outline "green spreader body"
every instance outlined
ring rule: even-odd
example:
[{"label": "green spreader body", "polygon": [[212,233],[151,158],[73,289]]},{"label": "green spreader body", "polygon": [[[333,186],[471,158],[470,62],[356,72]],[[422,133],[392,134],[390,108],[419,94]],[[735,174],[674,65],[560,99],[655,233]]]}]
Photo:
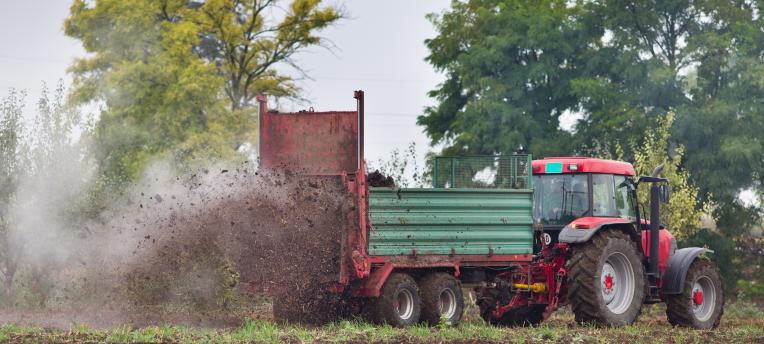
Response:
[{"label": "green spreader body", "polygon": [[368,208],[372,227],[369,234],[368,253],[373,256],[416,255],[486,255],[531,254],[533,250],[533,223],[532,216],[533,194],[531,189],[488,189],[472,188],[468,189],[424,188],[369,188]]}]

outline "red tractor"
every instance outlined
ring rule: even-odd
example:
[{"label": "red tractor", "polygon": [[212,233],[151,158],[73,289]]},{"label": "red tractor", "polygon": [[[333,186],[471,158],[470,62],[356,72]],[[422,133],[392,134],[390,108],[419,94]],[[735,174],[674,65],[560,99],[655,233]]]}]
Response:
[{"label": "red tractor", "polygon": [[[477,289],[482,317],[491,323],[514,325],[539,323],[559,305],[569,303],[578,322],[617,325],[629,324],[635,321],[643,304],[666,302],[668,319],[671,324],[699,328],[711,328],[718,325],[722,315],[724,301],[721,278],[717,267],[703,256],[707,249],[694,247],[677,250],[675,239],[659,219],[659,203],[669,201],[667,180],[659,177],[662,166],[657,167],[651,176],[636,177],[632,165],[625,162],[575,157],[536,159],[532,162],[534,196],[534,227],[537,232],[536,256],[530,264],[515,264],[511,270],[498,274],[490,285]],[[650,221],[640,209],[636,189],[640,184],[650,184]],[[544,293],[550,281],[555,281],[555,293]]]}]

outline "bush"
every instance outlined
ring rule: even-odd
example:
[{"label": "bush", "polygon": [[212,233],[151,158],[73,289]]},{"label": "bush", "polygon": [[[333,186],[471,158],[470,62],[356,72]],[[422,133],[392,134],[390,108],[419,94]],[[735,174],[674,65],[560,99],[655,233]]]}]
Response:
[{"label": "bush", "polygon": [[720,233],[707,229],[702,229],[691,236],[679,241],[679,247],[707,247],[715,252],[707,256],[719,266],[723,278],[726,295],[736,295],[737,287],[736,281],[740,278],[740,272],[739,265],[735,258],[736,254],[736,246],[735,241],[720,234]]}]

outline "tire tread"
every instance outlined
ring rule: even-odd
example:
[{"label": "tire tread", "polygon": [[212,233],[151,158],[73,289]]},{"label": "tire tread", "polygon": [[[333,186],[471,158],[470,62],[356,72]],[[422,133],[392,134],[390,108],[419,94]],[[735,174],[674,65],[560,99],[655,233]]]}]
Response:
[{"label": "tire tread", "polygon": [[[619,242],[633,248],[633,252],[639,262],[638,267],[635,272],[636,292],[635,298],[644,297],[644,270],[642,266],[642,255],[636,244],[627,234],[617,230],[611,230],[605,229],[595,234],[589,242],[583,245],[573,246],[568,264],[568,297],[577,323],[592,323],[602,325],[612,325],[599,301],[600,292],[595,286],[600,282],[594,280],[598,270],[598,262],[602,253],[610,242]],[[631,319],[626,322],[633,322],[639,312],[639,309]],[[643,277],[640,284],[639,275]]]},{"label": "tire tread", "polygon": [[[677,295],[666,295],[666,312],[669,323],[675,326],[701,328],[714,328],[719,325],[724,311],[724,303],[723,288],[718,267],[714,264],[703,259],[698,259],[690,265],[682,289],[682,293]],[[693,316],[691,300],[691,295],[694,282],[697,276],[701,276],[706,275],[710,277],[713,283],[719,287],[721,302],[718,315],[711,325],[698,322]]]}]

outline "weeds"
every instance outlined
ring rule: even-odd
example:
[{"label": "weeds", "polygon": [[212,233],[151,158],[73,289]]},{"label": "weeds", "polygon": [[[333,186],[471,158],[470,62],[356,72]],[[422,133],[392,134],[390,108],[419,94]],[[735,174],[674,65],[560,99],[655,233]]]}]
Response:
[{"label": "weeds", "polygon": [[743,318],[754,319],[764,319],[764,311],[752,303],[744,301],[737,301],[737,302],[726,305],[725,310],[725,317]]},{"label": "weeds", "polygon": [[93,329],[85,324],[75,324],[67,331],[48,331],[38,328],[7,324],[0,327],[0,342],[99,342],[120,343],[143,342],[149,343],[166,342],[189,343],[282,343],[313,343],[376,342],[381,343],[414,342],[491,342],[504,343],[549,342],[596,343],[625,342],[630,344],[647,343],[701,343],[708,342],[741,343],[764,342],[764,317],[761,311],[742,304],[729,304],[721,326],[713,330],[697,330],[671,327],[665,320],[660,309],[648,310],[636,324],[615,328],[573,325],[572,315],[564,312],[557,314],[540,326],[534,327],[511,328],[495,327],[478,320],[469,320],[456,327],[441,325],[431,327],[421,324],[404,329],[374,325],[358,320],[341,321],[320,327],[308,327],[290,324],[280,324],[265,320],[245,319],[238,328],[222,330],[176,326],[158,326],[139,329],[122,326],[106,331]]}]

